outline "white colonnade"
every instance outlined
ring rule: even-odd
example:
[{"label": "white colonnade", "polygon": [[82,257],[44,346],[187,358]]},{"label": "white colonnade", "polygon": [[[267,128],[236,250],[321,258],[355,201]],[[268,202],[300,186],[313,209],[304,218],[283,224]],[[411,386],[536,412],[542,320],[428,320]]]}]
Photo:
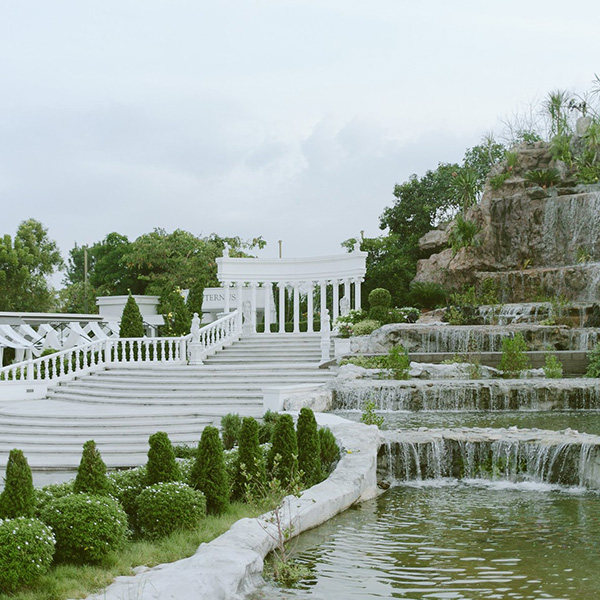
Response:
[{"label": "white colonnade", "polygon": [[[332,323],[342,314],[361,307],[361,286],[366,270],[366,253],[358,251],[335,256],[282,259],[230,258],[226,248],[223,257],[217,259],[219,280],[224,290],[224,313],[237,308],[244,319],[244,332],[255,333],[259,328],[266,333],[286,333],[286,322],[291,323],[291,333],[315,332],[320,330],[320,319],[327,309]],[[260,304],[264,309],[263,325],[257,320],[259,295],[263,295]],[[235,292],[236,303],[234,307],[231,299]],[[291,320],[285,319],[291,312]]]}]

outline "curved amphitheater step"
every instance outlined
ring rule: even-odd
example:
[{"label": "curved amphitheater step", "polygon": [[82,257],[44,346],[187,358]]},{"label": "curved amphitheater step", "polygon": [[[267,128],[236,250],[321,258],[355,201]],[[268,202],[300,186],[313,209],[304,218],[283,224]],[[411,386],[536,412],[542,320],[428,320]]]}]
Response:
[{"label": "curved amphitheater step", "polygon": [[161,364],[157,365],[129,364],[116,365],[51,388],[45,400],[0,403],[0,475],[3,475],[10,448],[21,448],[30,462],[36,485],[66,478],[79,464],[83,442],[89,439],[95,440],[108,467],[119,468],[145,464],[148,437],[157,431],[166,431],[174,444],[196,445],[206,424],[218,424],[222,415],[233,412],[259,418],[262,414],[263,388],[278,385],[318,384],[326,382],[333,375],[327,370],[317,368],[320,358],[320,339],[318,335],[296,336],[257,336],[243,339],[197,366]]}]

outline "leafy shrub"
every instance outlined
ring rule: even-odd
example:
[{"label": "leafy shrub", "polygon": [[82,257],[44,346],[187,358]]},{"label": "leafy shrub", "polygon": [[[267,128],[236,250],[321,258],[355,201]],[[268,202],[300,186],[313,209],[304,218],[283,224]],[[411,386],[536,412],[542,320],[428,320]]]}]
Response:
[{"label": "leafy shrub", "polygon": [[35,501],[36,505],[35,516],[39,518],[46,507],[55,500],[73,494],[74,479],[66,482],[51,484],[35,489]]},{"label": "leafy shrub", "polygon": [[166,432],[158,432],[149,437],[149,442],[148,461],[146,467],[147,479],[145,484],[150,485],[161,482],[179,481],[180,477],[180,473],[172,445]]},{"label": "leafy shrub", "polygon": [[133,530],[137,529],[137,499],[142,490],[146,487],[147,475],[145,466],[141,467],[111,472],[108,476],[111,493],[119,502],[127,515],[130,528]]},{"label": "leafy shrub", "polygon": [[560,180],[560,173],[554,168],[548,168],[550,169],[532,170],[528,171],[523,175],[526,181],[531,184],[538,185],[544,189],[556,185]]},{"label": "leafy shrub", "polygon": [[512,337],[505,337],[502,341],[502,355],[499,368],[503,373],[505,377],[518,377],[522,371],[531,368],[527,354],[527,346],[522,334],[518,332]]},{"label": "leafy shrub", "polygon": [[323,480],[323,472],[321,468],[321,464],[320,439],[318,434],[317,423],[312,409],[303,406],[299,413],[297,424],[298,462],[298,467],[301,473],[301,480],[305,487],[310,487],[318,483]]},{"label": "leafy shrub", "polygon": [[297,439],[292,416],[288,414],[282,414],[276,422],[273,434],[272,446],[267,457],[267,468],[270,476],[280,481],[284,487],[290,485],[298,473],[298,452]]},{"label": "leafy shrub", "polygon": [[279,417],[278,413],[267,409],[263,416],[263,421],[259,427],[259,444],[271,443],[272,435],[275,423]]},{"label": "leafy shrub", "polygon": [[[381,326],[381,323],[378,321],[368,319],[353,325],[352,331],[352,335],[355,336],[369,335]],[[387,309],[383,309],[384,311]]]},{"label": "leafy shrub", "polygon": [[224,459],[223,448],[219,435],[219,431],[215,427],[207,426],[203,431],[198,447],[196,458],[190,477],[190,486],[204,493],[206,500],[206,509],[209,514],[223,514],[229,506],[229,498],[230,492]]},{"label": "leafy shrub", "polygon": [[503,186],[506,181],[510,178],[512,173],[508,172],[504,172],[490,177],[488,181],[492,189],[496,191],[500,190]]},{"label": "leafy shrub", "polygon": [[[379,326],[388,322],[389,312],[389,307],[379,306],[372,306],[369,311],[369,320],[376,322],[378,322]],[[357,326],[353,326],[353,332]]]},{"label": "leafy shrub", "polygon": [[448,292],[440,284],[432,282],[413,282],[410,285],[410,289],[409,296],[411,304],[421,308],[431,309],[445,305],[448,299]]},{"label": "leafy shrub", "polygon": [[228,450],[238,443],[238,439],[242,422],[240,415],[235,413],[231,413],[224,415],[221,419],[221,432],[223,447]]},{"label": "leafy shrub", "polygon": [[359,309],[355,309],[349,311],[347,315],[341,315],[336,319],[336,324],[341,324],[345,323],[348,324],[353,325],[368,318],[368,314],[365,310]]},{"label": "leafy shrub", "polygon": [[56,539],[56,560],[80,564],[97,563],[102,561],[110,552],[123,546],[127,537],[127,515],[116,499],[85,494],[74,494],[53,500],[42,512],[42,520],[53,529]]},{"label": "leafy shrub", "polygon": [[391,294],[387,289],[381,288],[374,288],[369,294],[368,298],[369,306],[372,308],[376,306],[380,306],[386,308],[390,307],[392,303],[392,298]]},{"label": "leafy shrub", "polygon": [[4,491],[0,495],[0,518],[13,518],[23,516],[33,516],[35,508],[35,495],[32,480],[32,474],[26,458],[21,450],[14,449],[10,451],[6,468],[5,483]]},{"label": "leafy shrub", "polygon": [[410,362],[408,353],[402,345],[396,345],[390,349],[387,358],[388,369],[389,369],[391,378],[399,380],[405,380],[409,378]]},{"label": "leafy shrub", "polygon": [[586,377],[600,378],[600,343],[598,343],[592,350],[588,355],[588,367],[586,373]]},{"label": "leafy shrub", "polygon": [[109,491],[109,483],[106,473],[106,466],[101,457],[100,453],[92,439],[84,443],[82,456],[73,487],[75,493],[81,492],[94,495],[108,495]]},{"label": "leafy shrub", "polygon": [[563,374],[563,366],[554,353],[546,353],[545,358],[545,364],[543,368],[544,372],[546,378],[562,378]]},{"label": "leafy shrub", "polygon": [[421,315],[421,311],[415,307],[406,306],[399,308],[397,307],[390,309],[388,320],[388,322],[393,323],[415,323]]},{"label": "leafy shrub", "polygon": [[454,254],[461,248],[465,247],[465,248],[479,245],[476,237],[480,230],[479,226],[476,222],[464,219],[460,212],[456,217],[454,225],[451,230],[449,238],[449,242]]},{"label": "leafy shrub", "polygon": [[7,593],[16,591],[19,587],[30,585],[49,569],[54,554],[55,540],[52,530],[38,519],[19,517],[15,519],[0,520],[0,592]]},{"label": "leafy shrub", "polygon": [[120,324],[119,333],[119,338],[125,338],[144,337],[145,334],[142,315],[136,302],[131,293],[129,293],[128,299],[123,310]]},{"label": "leafy shrub", "polygon": [[206,500],[203,493],[181,482],[163,482],[145,488],[138,497],[138,521],[142,535],[152,539],[162,537],[178,530],[188,530],[196,528],[206,515]]},{"label": "leafy shrub", "polygon": [[261,491],[264,487],[266,479],[263,455],[259,443],[259,428],[258,423],[253,417],[245,417],[242,422],[239,439],[236,471],[234,483],[234,497],[241,498],[245,496],[247,492],[255,494]]},{"label": "leafy shrub", "polygon": [[367,425],[375,425],[380,428],[384,422],[384,417],[377,415],[376,410],[376,404],[371,400],[366,402],[364,406],[360,421]]},{"label": "leafy shrub", "polygon": [[332,472],[335,465],[339,460],[340,456],[340,450],[336,440],[333,434],[329,428],[323,427],[318,430],[320,449],[320,458],[322,471],[326,477]]},{"label": "leafy shrub", "polygon": [[161,329],[161,334],[167,336],[182,336],[186,335],[190,332],[192,316],[181,293],[181,289],[178,288],[166,294],[161,297],[159,310],[164,319],[164,325]]},{"label": "leafy shrub", "polygon": [[[191,459],[195,458],[196,454],[197,448],[184,443],[185,444],[179,444],[173,445],[173,450],[176,458],[185,459]],[[184,479],[182,476],[182,480]]]}]

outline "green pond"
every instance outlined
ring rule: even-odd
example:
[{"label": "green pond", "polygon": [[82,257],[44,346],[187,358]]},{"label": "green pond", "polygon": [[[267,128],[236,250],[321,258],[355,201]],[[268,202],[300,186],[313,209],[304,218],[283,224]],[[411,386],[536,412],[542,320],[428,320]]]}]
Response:
[{"label": "green pond", "polygon": [[542,484],[514,484],[506,482],[463,482],[438,480],[394,487],[378,498],[361,504],[299,537],[294,558],[310,568],[310,576],[295,589],[277,589],[268,585],[254,593],[253,599],[379,600],[383,598],[426,599],[514,599],[589,600],[600,597],[600,495],[579,489],[564,489]]},{"label": "green pond", "polygon": [[[555,412],[541,411],[490,411],[456,412],[439,411],[405,412],[378,412],[385,420],[383,428],[388,429],[407,429],[420,427],[441,428],[472,427],[508,428],[514,426],[521,428],[534,428],[558,431],[569,428],[584,433],[600,435],[600,411],[559,411]],[[351,420],[359,421],[362,413],[358,411],[344,411],[337,414]]]}]

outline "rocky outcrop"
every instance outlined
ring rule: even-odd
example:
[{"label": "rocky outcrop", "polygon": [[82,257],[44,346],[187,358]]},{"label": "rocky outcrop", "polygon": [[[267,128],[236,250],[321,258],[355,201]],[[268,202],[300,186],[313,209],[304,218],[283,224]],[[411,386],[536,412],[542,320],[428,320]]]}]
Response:
[{"label": "rocky outcrop", "polygon": [[[504,301],[520,301],[545,295],[552,296],[562,295],[571,300],[590,301],[600,297],[600,192],[598,186],[576,186],[564,165],[551,159],[547,143],[538,143],[532,147],[524,146],[518,147],[518,165],[500,189],[494,190],[488,182],[480,203],[466,212],[466,218],[477,223],[480,229],[477,246],[460,249],[456,252],[442,246],[447,240],[450,228],[430,232],[421,239],[422,251],[430,256],[418,262],[416,281],[434,281],[452,289],[466,283],[472,284],[485,278],[495,278],[500,284]],[[548,189],[527,183],[524,176],[527,171],[556,168],[561,175],[561,181]],[[520,286],[522,293],[514,289],[505,273],[520,273],[527,284]],[[497,175],[507,169],[506,165],[498,165],[490,175]]]}]

